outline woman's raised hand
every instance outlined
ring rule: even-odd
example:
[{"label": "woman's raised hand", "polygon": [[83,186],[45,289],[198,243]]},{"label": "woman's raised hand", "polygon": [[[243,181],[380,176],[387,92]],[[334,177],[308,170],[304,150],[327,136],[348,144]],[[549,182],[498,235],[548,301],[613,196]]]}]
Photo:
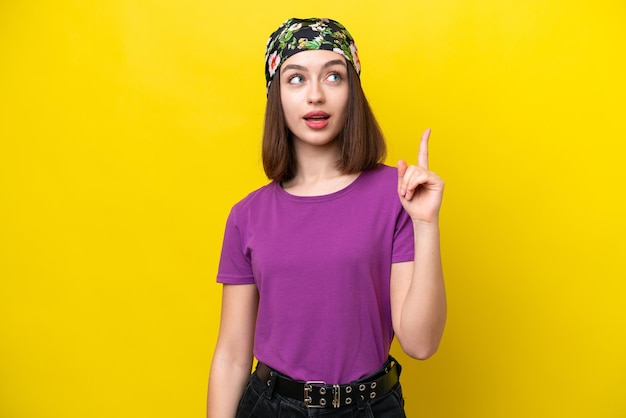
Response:
[{"label": "woman's raised hand", "polygon": [[426,129],[422,135],[420,143],[417,161],[417,165],[409,165],[403,160],[398,160],[398,191],[399,197],[404,208],[414,222],[433,223],[437,223],[443,195],[444,183],[436,174],[428,170],[428,144],[430,133],[430,129]]}]

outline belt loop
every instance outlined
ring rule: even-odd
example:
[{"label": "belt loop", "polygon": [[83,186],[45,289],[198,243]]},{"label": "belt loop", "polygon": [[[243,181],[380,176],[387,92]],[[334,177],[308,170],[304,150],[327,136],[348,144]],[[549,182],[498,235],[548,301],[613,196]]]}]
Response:
[{"label": "belt loop", "polygon": [[398,369],[398,376],[400,373],[402,368],[400,364],[395,358],[390,355],[389,356],[387,363],[385,365],[385,372],[388,373],[394,366],[395,365]]}]

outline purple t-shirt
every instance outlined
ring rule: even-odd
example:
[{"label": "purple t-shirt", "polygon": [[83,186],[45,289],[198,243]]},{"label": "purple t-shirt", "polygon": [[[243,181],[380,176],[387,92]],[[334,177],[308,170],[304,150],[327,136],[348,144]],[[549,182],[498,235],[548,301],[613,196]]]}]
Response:
[{"label": "purple t-shirt", "polygon": [[274,182],[254,191],[233,207],[227,221],[217,281],[226,284],[256,284],[260,296],[253,354],[258,360],[283,373],[300,380],[320,380],[332,384],[347,383],[373,373],[386,361],[394,334],[391,319],[389,286],[391,263],[413,261],[414,250],[412,222],[402,207],[397,194],[397,169],[383,165],[379,168],[364,172],[351,184],[338,192],[322,196],[304,197],[291,195]]}]

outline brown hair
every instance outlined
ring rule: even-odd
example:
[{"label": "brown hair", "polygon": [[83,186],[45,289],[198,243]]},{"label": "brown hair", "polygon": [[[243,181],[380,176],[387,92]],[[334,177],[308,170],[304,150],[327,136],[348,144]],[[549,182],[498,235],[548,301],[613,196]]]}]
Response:
[{"label": "brown hair", "polygon": [[[349,97],[348,101],[346,122],[337,139],[340,147],[340,158],[337,164],[339,169],[344,173],[349,174],[356,173],[377,167],[384,159],[386,155],[386,147],[383,135],[363,91],[359,78],[352,65],[348,65]],[[269,88],[265,116],[264,131],[262,145],[262,159],[265,172],[269,179],[279,182],[291,180],[296,174],[297,163],[291,135],[285,123],[280,94],[280,82],[276,79]]]}]

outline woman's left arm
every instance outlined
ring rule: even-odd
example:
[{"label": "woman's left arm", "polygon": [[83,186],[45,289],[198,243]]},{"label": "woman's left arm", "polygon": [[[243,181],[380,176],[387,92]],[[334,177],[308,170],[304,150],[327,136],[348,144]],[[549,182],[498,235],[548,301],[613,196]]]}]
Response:
[{"label": "woman's left arm", "polygon": [[431,130],[426,130],[422,136],[418,158],[418,164],[409,166],[401,159],[398,164],[398,194],[404,208],[411,218],[414,230],[415,254],[413,262],[393,263],[391,270],[391,300],[392,318],[394,331],[403,349],[409,356],[419,359],[426,359],[435,353],[439,345],[445,325],[447,309],[440,250],[439,213],[443,195],[444,183],[436,174],[428,170],[428,141]]}]

